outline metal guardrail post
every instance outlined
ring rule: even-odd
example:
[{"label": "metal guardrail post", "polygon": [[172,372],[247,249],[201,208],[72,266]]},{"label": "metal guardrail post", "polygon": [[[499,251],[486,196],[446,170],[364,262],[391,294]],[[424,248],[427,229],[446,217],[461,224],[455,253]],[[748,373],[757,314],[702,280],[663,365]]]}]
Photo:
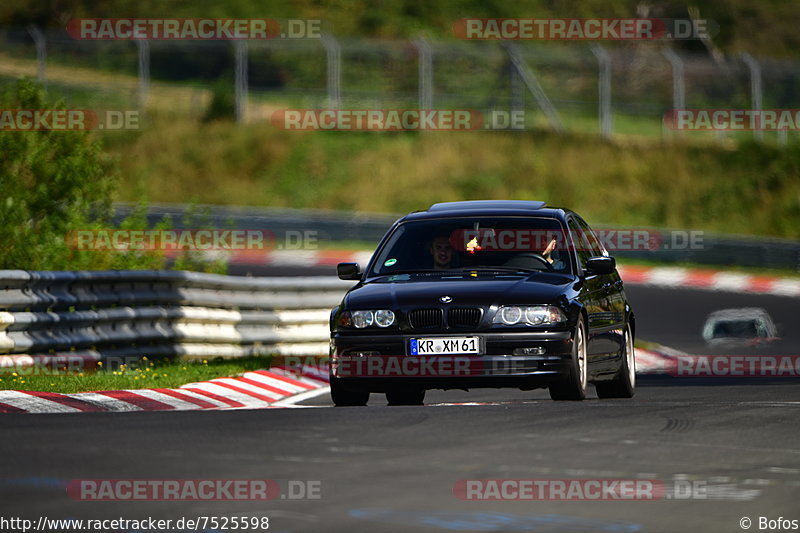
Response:
[{"label": "metal guardrail post", "polygon": [[591,44],[591,50],[598,61],[599,72],[598,85],[599,108],[598,113],[601,134],[605,139],[610,139],[612,135],[611,91],[611,58],[607,51],[601,46],[596,44]]},{"label": "metal guardrail post", "polygon": [[503,45],[511,61],[525,84],[536,100],[539,106],[545,114],[552,128],[559,133],[564,133],[564,128],[557,111],[547,96],[530,67],[524,62],[515,43],[504,42]]},{"label": "metal guardrail post", "polygon": [[341,106],[341,47],[336,39],[329,34],[323,34],[321,41],[326,50],[327,60],[327,79],[328,107],[332,109],[339,109]]},{"label": "metal guardrail post", "polygon": [[246,121],[248,90],[248,48],[247,41],[242,40],[238,40],[234,42],[235,52],[235,105],[236,121],[242,123]]},{"label": "metal guardrail post", "polygon": [[28,31],[34,41],[37,54],[37,80],[46,87],[46,61],[47,57],[46,48],[46,36],[34,25],[28,26]]},{"label": "metal guardrail post", "polygon": [[140,111],[144,111],[149,93],[150,79],[150,52],[149,41],[145,39],[138,39],[136,42],[138,53],[138,105]]},{"label": "metal guardrail post", "polygon": [[[739,55],[748,68],[750,75],[751,110],[758,111],[762,110],[762,78],[760,65],[754,57],[745,52]],[[760,141],[763,140],[763,130],[757,129],[753,131],[754,138]],[[759,126],[762,126],[760,119],[758,122]]]},{"label": "metal guardrail post", "polygon": [[428,41],[422,37],[420,37],[412,41],[418,52],[419,60],[419,105],[420,109],[432,109],[433,105],[433,56],[432,49]]}]

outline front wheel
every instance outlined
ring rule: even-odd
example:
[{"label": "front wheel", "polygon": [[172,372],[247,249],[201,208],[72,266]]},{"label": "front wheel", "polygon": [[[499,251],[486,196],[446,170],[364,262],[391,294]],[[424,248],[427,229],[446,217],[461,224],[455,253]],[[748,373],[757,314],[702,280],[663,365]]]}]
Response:
[{"label": "front wheel", "polygon": [[330,383],[331,397],[334,405],[338,407],[347,406],[366,406],[369,399],[370,393],[368,390],[346,385],[342,383],[340,378],[330,377]]},{"label": "front wheel", "polygon": [[579,401],[585,399],[587,384],[588,369],[585,327],[583,321],[583,317],[580,317],[577,324],[573,341],[573,349],[572,356],[569,367],[569,373],[566,379],[554,382],[549,385],[549,391],[550,395],[553,400],[566,400]]},{"label": "front wheel", "polygon": [[633,343],[633,336],[630,324],[628,324],[625,331],[624,346],[619,371],[612,381],[596,383],[595,387],[599,398],[633,398],[635,391],[635,353]]}]

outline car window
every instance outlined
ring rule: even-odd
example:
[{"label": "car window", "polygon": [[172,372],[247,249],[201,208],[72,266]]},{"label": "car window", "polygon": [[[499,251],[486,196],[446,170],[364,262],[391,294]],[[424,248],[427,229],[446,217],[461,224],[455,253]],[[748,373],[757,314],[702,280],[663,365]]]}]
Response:
[{"label": "car window", "polygon": [[574,218],[570,218],[568,221],[568,225],[573,242],[577,253],[581,268],[585,269],[587,264],[587,260],[592,257],[592,253],[583,232],[579,227]]},{"label": "car window", "polygon": [[[572,273],[572,263],[565,230],[557,219],[541,217],[510,217],[465,217],[428,219],[404,222],[397,226],[385,243],[378,251],[370,273],[374,276],[406,271],[427,271],[496,268]],[[551,251],[545,255],[550,241],[555,241]]]},{"label": "car window", "polygon": [[586,222],[581,218],[575,215],[575,219],[589,248],[590,253],[592,257],[603,256],[607,256],[608,254],[602,245],[594,232]]}]

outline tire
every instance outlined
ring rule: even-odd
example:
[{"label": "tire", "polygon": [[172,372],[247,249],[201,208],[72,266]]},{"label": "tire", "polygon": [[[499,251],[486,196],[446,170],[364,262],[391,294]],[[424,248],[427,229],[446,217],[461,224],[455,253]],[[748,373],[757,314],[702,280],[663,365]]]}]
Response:
[{"label": "tire", "polygon": [[610,381],[596,383],[595,387],[599,398],[632,398],[635,393],[635,354],[633,346],[633,335],[629,323],[625,330],[625,338],[620,367],[618,372],[614,379]]},{"label": "tire", "polygon": [[401,389],[387,390],[386,395],[387,401],[390,406],[411,405],[423,405],[426,389],[419,389],[413,388],[411,389]]},{"label": "tire", "polygon": [[575,330],[571,363],[569,369],[569,373],[568,378],[554,382],[549,385],[549,392],[552,399],[558,401],[568,400],[569,401],[580,401],[585,399],[588,380],[588,364],[586,342],[586,332],[582,315],[579,319]]},{"label": "tire", "polygon": [[350,386],[343,384],[339,378],[330,377],[331,398],[335,406],[339,407],[352,406],[365,406],[368,402],[370,394],[368,390]]}]

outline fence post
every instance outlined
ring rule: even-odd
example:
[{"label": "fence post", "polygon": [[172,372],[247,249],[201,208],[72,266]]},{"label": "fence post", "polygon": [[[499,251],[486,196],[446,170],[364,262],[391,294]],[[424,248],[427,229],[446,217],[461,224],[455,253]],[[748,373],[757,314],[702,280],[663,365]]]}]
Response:
[{"label": "fence post", "polygon": [[663,48],[662,53],[666,59],[670,62],[672,70],[673,100],[673,110],[678,110],[685,109],[685,77],[683,60],[671,48]]},{"label": "fence post", "polygon": [[684,64],[682,59],[672,49],[666,48],[662,50],[663,54],[671,64],[672,68],[673,88],[673,109],[685,109],[685,85]]},{"label": "fence post", "polygon": [[777,131],[778,143],[781,146],[786,146],[786,145],[788,141],[788,131],[785,129],[781,129]]},{"label": "fence post", "polygon": [[521,78],[515,67],[511,61],[508,61],[507,68],[509,76],[511,107],[512,116],[516,116],[516,114],[524,111],[525,103],[525,94],[523,88],[523,83]]},{"label": "fence post", "polygon": [[138,105],[140,111],[144,111],[149,93],[150,77],[150,54],[149,41],[145,39],[137,39],[136,43],[138,51]]},{"label": "fence post", "polygon": [[324,34],[321,39],[322,43],[326,50],[327,60],[327,79],[328,107],[334,109],[339,109],[341,105],[341,48],[337,40],[329,34]]},{"label": "fence post", "polygon": [[43,32],[33,25],[28,26],[28,31],[34,41],[37,54],[37,80],[46,87],[46,59],[47,55],[46,50],[46,38]]},{"label": "fence post", "polygon": [[507,41],[503,45],[513,65],[523,81],[536,100],[539,106],[547,117],[552,128],[559,133],[563,133],[564,128],[557,111],[548,98],[535,76],[533,72],[520,56],[519,51],[515,44]]},{"label": "fence post", "polygon": [[599,73],[598,84],[599,104],[599,108],[598,112],[601,135],[606,139],[610,139],[612,135],[611,91],[611,58],[607,51],[601,46],[596,44],[591,44],[591,50],[598,61]]},{"label": "fence post", "polygon": [[418,52],[419,60],[419,105],[420,109],[432,109],[433,105],[433,82],[432,49],[428,41],[422,37],[419,37],[412,41]]},{"label": "fence post", "polygon": [[[750,77],[751,109],[759,112],[762,108],[762,82],[761,69],[760,65],[756,59],[748,53],[744,52],[740,56],[749,69]],[[760,141],[763,140],[763,130],[757,129],[753,131],[754,138]],[[758,124],[759,128],[764,126],[759,116]]]},{"label": "fence post", "polygon": [[248,90],[248,48],[247,41],[243,40],[238,40],[234,42],[235,52],[235,105],[236,121],[242,123],[246,121]]}]

